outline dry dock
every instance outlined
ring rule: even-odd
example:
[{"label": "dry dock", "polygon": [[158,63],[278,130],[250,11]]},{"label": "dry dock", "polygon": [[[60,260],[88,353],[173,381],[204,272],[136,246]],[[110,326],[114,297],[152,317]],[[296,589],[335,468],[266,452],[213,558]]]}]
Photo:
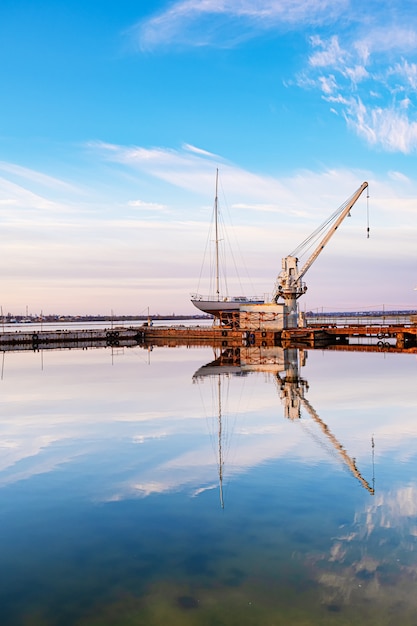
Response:
[{"label": "dry dock", "polygon": [[204,344],[227,347],[231,346],[260,346],[305,347],[318,348],[335,347],[339,349],[378,350],[382,349],[403,352],[417,353],[417,323],[406,325],[347,325],[343,326],[329,325],[312,325],[301,328],[294,328],[277,331],[259,329],[248,331],[236,329],[214,327],[210,328],[195,327],[191,328],[163,327],[151,327],[143,329],[143,342],[149,345]]}]

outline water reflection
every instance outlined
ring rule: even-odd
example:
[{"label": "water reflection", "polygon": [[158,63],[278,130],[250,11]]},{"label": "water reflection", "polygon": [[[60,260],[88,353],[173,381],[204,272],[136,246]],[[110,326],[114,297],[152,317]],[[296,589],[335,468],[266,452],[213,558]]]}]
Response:
[{"label": "water reflection", "polygon": [[246,375],[252,372],[265,372],[271,375],[278,387],[286,418],[290,420],[301,420],[301,408],[305,409],[309,416],[318,426],[324,437],[324,441],[320,439],[314,431],[310,431],[311,436],[323,447],[329,444],[331,453],[336,451],[349,469],[352,474],[372,496],[375,492],[374,461],[374,436],[371,440],[373,475],[371,484],[363,477],[357,467],[355,459],[351,457],[310,403],[305,396],[309,386],[307,380],[300,375],[300,368],[305,365],[307,357],[307,351],[296,348],[274,348],[247,347],[244,349],[228,348],[222,351],[209,363],[199,368],[193,378],[197,380],[205,376],[217,377],[217,396],[219,471],[221,503],[224,507],[224,502],[222,490],[224,464],[222,450],[222,407],[221,378],[230,375],[237,376]]},{"label": "water reflection", "polygon": [[[249,347],[213,353],[211,348],[190,349],[176,348],[50,351],[44,354],[7,353],[0,388],[0,569],[3,574],[0,592],[0,624],[5,625],[29,624],[82,626],[140,624],[145,626],[219,624],[226,626],[265,624],[414,624],[416,604],[417,479],[415,473],[417,433],[416,412],[415,359],[408,355],[334,353]],[[374,493],[374,466],[378,487]]]},{"label": "water reflection", "polygon": [[308,555],[307,563],[320,585],[322,602],[332,610],[339,611],[345,606],[353,604],[363,607],[373,602],[378,604],[378,612],[381,619],[385,609],[390,612],[398,610],[399,615],[409,614],[409,620],[399,623],[412,623],[411,615],[417,607],[414,591],[417,568],[415,557],[417,530],[416,518],[417,510],[417,485],[410,484],[393,491],[377,495],[375,500],[359,509],[350,523],[341,526],[337,535],[331,542],[328,552]]}]

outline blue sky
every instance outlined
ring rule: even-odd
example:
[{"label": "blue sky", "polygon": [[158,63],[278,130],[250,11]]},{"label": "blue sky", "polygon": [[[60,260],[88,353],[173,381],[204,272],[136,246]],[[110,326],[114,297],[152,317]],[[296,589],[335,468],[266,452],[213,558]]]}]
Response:
[{"label": "blue sky", "polygon": [[3,311],[41,313],[140,313],[149,306],[153,313],[194,313],[189,293],[208,289],[199,281],[212,211],[216,167],[220,172],[220,204],[225,206],[237,248],[236,263],[241,269],[241,283],[230,277],[229,288],[237,295],[271,294],[283,257],[288,254],[356,190],[365,179],[369,182],[370,239],[366,239],[367,201],[362,197],[305,277],[309,292],[299,301],[302,309],[417,308],[417,186],[416,163],[417,133],[417,16],[413,2],[361,2],[345,0],[249,0],[111,1],[3,0],[0,9],[0,216],[2,249],[1,278]]}]

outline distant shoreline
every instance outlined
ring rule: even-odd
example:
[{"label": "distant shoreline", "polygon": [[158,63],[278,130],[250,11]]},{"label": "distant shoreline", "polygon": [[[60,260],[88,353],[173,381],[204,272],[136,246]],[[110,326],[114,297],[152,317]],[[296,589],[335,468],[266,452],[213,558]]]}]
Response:
[{"label": "distant shoreline", "polygon": [[147,321],[148,317],[155,321],[162,320],[186,320],[190,319],[203,320],[212,319],[212,315],[177,315],[173,314],[169,315],[152,314],[148,315],[87,315],[48,315],[38,316],[14,315],[8,314],[0,318],[5,324],[16,323],[52,323],[63,322],[67,323],[76,322],[104,322],[127,321]]},{"label": "distant shoreline", "polygon": [[[142,315],[84,315],[54,315],[36,316],[14,315],[8,314],[3,316],[1,321],[5,324],[44,323],[53,323],[62,322],[66,323],[95,322],[107,322],[146,321],[150,318],[153,321],[169,321],[194,320],[209,320],[214,317],[208,314],[186,315],[179,315],[175,314],[167,315],[156,314]],[[305,313],[306,318],[332,318],[379,317],[402,316],[417,315],[417,309],[409,309],[405,310],[350,311],[327,311],[317,312],[309,311]]]}]

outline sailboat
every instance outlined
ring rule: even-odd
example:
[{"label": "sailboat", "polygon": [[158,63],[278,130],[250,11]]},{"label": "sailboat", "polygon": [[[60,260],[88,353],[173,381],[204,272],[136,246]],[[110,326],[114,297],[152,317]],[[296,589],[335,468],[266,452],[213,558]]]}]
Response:
[{"label": "sailboat", "polygon": [[204,312],[212,315],[219,319],[227,317],[228,314],[239,311],[241,305],[250,304],[260,304],[264,303],[264,298],[255,297],[237,296],[220,295],[220,275],[219,252],[219,222],[218,195],[218,169],[216,169],[216,178],[214,212],[215,246],[215,294],[211,295],[191,294],[191,301],[195,307]]}]

